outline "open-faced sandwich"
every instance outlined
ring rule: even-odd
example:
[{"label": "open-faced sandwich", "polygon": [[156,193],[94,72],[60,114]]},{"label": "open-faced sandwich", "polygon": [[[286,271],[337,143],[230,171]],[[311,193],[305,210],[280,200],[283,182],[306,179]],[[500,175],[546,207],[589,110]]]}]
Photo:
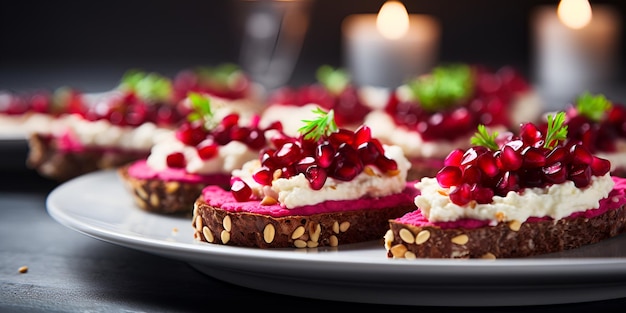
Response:
[{"label": "open-faced sandwich", "polygon": [[50,121],[47,128],[29,134],[29,150],[26,162],[29,167],[36,170],[43,176],[60,181],[64,181],[83,174],[97,170],[113,168],[134,160],[146,157],[159,134],[170,131],[183,119],[187,109],[182,107],[173,99],[171,81],[162,75],[132,70],[126,73],[116,89],[102,95],[82,110],[63,115]]},{"label": "open-faced sandwich", "polygon": [[314,112],[315,108],[320,107],[326,111],[333,110],[338,127],[354,130],[362,124],[366,115],[375,107],[385,105],[388,93],[382,93],[382,99],[376,99],[372,94],[379,94],[354,85],[346,71],[340,68],[335,68],[325,65],[318,68],[316,72],[317,81],[311,84],[307,84],[297,87],[285,86],[270,93],[266,101],[267,105],[262,114],[262,124],[269,123],[279,120],[283,125],[285,133],[291,136],[297,136],[302,120],[307,120],[315,117]]},{"label": "open-faced sandwich", "polygon": [[258,125],[258,116],[242,118],[235,105],[228,105],[223,102],[212,103],[212,97],[191,92],[187,99],[192,110],[188,116],[188,120],[179,126],[175,131],[163,136],[152,148],[147,158],[138,160],[118,168],[118,172],[125,185],[131,193],[136,204],[142,209],[151,212],[169,214],[191,214],[194,202],[206,185],[213,185],[229,189],[232,170],[240,168],[247,161],[258,158],[259,151],[267,145],[266,132],[270,130],[281,131],[281,123],[274,123],[268,128],[261,129]]},{"label": "open-faced sandwich", "polygon": [[611,162],[611,174],[614,176],[626,177],[626,106],[607,99],[604,95],[585,92],[575,99],[576,100],[566,108],[566,120],[565,122],[568,127],[568,136],[567,140],[577,142],[585,146],[590,152]]},{"label": "open-faced sandwich", "polygon": [[497,131],[519,128],[520,121],[533,121],[539,117],[541,106],[538,95],[520,73],[511,67],[503,67],[496,71],[492,71],[482,66],[459,63],[442,65],[433,69],[430,73],[414,78],[398,88],[392,93],[384,109],[374,110],[367,115],[364,123],[371,126],[373,134],[384,143],[400,145],[412,164],[408,179],[418,179],[425,176],[433,177],[442,166],[444,159],[449,152],[457,148],[468,148],[470,139],[479,123]]},{"label": "open-faced sandwich", "polygon": [[490,133],[481,125],[472,140],[472,148],[452,150],[436,177],[424,177],[415,185],[420,194],[415,197],[416,210],[391,221],[385,240],[388,258],[504,258],[525,257],[567,250],[598,242],[618,235],[626,231],[626,179],[610,176],[610,161],[593,155],[584,145],[566,140],[565,112],[554,115],[548,115],[548,128],[544,133],[533,123],[523,123],[519,135]]},{"label": "open-faced sandwich", "polygon": [[314,111],[316,118],[306,121],[300,129],[300,135],[295,137],[279,134],[270,140],[271,144],[260,153],[258,158],[248,162],[240,169],[233,171],[230,190],[215,186],[207,186],[195,203],[192,225],[195,229],[194,238],[199,241],[217,244],[264,248],[299,248],[329,246],[377,240],[381,240],[387,228],[388,220],[399,216],[414,209],[413,199],[416,191],[412,183],[407,183],[406,174],[410,164],[399,147],[383,145],[371,135],[369,127],[363,125],[354,131],[336,127],[333,110],[327,111],[318,108]]}]

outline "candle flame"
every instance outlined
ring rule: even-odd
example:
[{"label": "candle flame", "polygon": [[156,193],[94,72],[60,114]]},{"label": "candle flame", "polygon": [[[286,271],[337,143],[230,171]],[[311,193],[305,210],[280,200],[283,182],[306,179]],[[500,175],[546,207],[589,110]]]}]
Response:
[{"label": "candle flame", "polygon": [[588,0],[561,0],[558,6],[557,11],[558,16],[561,22],[568,27],[574,29],[580,29],[584,27],[589,24],[592,18],[592,11],[591,6]]},{"label": "candle flame", "polygon": [[392,0],[383,4],[377,16],[376,21],[377,28],[385,38],[392,39],[398,39],[404,36],[408,32],[409,26],[409,17],[406,9],[401,2]]}]

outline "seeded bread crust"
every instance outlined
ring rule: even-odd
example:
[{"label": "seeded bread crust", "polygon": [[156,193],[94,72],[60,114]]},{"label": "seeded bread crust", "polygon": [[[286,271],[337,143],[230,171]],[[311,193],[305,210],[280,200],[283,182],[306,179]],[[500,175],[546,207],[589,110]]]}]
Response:
[{"label": "seeded bread crust", "polygon": [[316,214],[304,216],[298,215],[274,218],[270,216],[245,212],[229,212],[218,207],[210,206],[200,196],[195,204],[193,214],[192,225],[195,229],[194,238],[199,241],[217,244],[261,248],[310,248],[328,246],[335,247],[341,244],[346,244],[377,240],[381,240],[388,226],[388,220],[402,215],[415,209],[414,204],[373,210],[358,210]]},{"label": "seeded bread crust", "polygon": [[114,152],[110,151],[104,152],[100,150],[87,150],[79,152],[64,152],[58,149],[55,140],[49,136],[43,134],[35,133],[30,135],[28,139],[29,149],[26,162],[27,166],[36,171],[43,176],[61,182],[63,182],[87,173],[105,169],[112,169],[142,158],[147,157],[149,151],[121,152]]},{"label": "seeded bread crust", "polygon": [[123,182],[126,189],[132,194],[133,200],[138,207],[145,211],[162,214],[175,215],[184,215],[191,216],[195,201],[201,193],[206,184],[202,183],[191,183],[172,181],[166,181],[158,179],[140,179],[129,175],[128,169],[131,164],[127,164],[118,168],[117,171],[119,176]]},{"label": "seeded bread crust", "polygon": [[420,227],[399,223],[393,220],[389,221],[389,228],[385,237],[385,246],[388,258],[490,258],[518,258],[563,251],[598,242],[618,235],[626,231],[626,205],[592,218],[579,217],[562,219],[555,222],[551,220],[521,223],[516,222],[508,223],[500,223],[495,226],[482,227],[470,229],[459,228],[449,229],[443,229],[436,226],[426,226]]}]

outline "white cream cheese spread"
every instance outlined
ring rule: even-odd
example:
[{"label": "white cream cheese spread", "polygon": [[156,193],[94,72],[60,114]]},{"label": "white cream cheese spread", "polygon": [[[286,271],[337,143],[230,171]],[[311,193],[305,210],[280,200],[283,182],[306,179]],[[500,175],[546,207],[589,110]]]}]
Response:
[{"label": "white cream cheese spread", "polygon": [[545,188],[526,188],[522,193],[510,192],[504,197],[495,196],[490,204],[475,204],[475,206],[459,206],[451,202],[447,194],[450,189],[440,187],[435,178],[430,177],[422,178],[415,186],[422,193],[415,198],[415,203],[425,217],[431,222],[442,222],[455,221],[463,218],[482,220],[489,220],[492,226],[499,222],[516,220],[523,223],[530,217],[550,217],[556,220],[566,217],[576,212],[580,212],[599,207],[599,200],[608,196],[614,186],[614,182],[609,173],[601,177],[594,176],[589,186],[583,189],[577,188],[571,180],[561,184],[555,184]]},{"label": "white cream cheese spread", "polygon": [[271,196],[278,200],[281,205],[288,209],[308,205],[312,205],[330,200],[346,200],[357,199],[365,196],[380,197],[402,192],[406,186],[406,177],[410,164],[399,146],[384,146],[386,156],[396,161],[400,173],[392,176],[381,173],[376,167],[370,167],[372,171],[364,171],[351,181],[347,182],[328,178],[321,190],[314,190],[310,188],[309,183],[302,173],[289,179],[283,178],[275,179],[271,186],[263,187],[251,178],[254,171],[260,167],[260,161],[256,160],[248,162],[240,169],[233,171],[233,175],[241,178],[252,188],[255,195],[262,199],[265,194]]}]

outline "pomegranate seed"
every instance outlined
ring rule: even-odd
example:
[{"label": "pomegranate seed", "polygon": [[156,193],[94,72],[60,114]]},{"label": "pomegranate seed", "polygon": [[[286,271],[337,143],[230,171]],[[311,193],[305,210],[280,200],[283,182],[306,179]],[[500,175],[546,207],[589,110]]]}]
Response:
[{"label": "pomegranate seed", "polygon": [[482,178],[482,173],[478,165],[469,165],[463,169],[462,180],[466,183],[471,184],[475,184],[480,182]]},{"label": "pomegranate seed", "polygon": [[541,149],[532,146],[528,146],[522,151],[523,161],[523,166],[526,168],[536,168],[544,166],[546,163],[546,157],[544,153]]},{"label": "pomegranate seed", "polygon": [[231,114],[226,115],[222,120],[220,124],[226,129],[231,128],[237,125],[239,121],[239,115],[235,113],[231,113]]},{"label": "pomegranate seed", "polygon": [[383,172],[388,173],[386,172],[394,171],[398,169],[397,162],[394,160],[389,158],[384,155],[380,154],[377,158],[374,164],[377,167]]},{"label": "pomegranate seed", "polygon": [[195,146],[205,139],[207,135],[202,126],[197,124],[190,124],[186,123],[181,125],[175,134],[177,139],[187,145]]},{"label": "pomegranate seed", "polygon": [[453,186],[457,186],[463,182],[462,177],[463,179],[463,174],[460,168],[455,166],[444,166],[436,175],[436,179],[441,187],[448,188]]},{"label": "pomegranate seed", "polygon": [[609,160],[597,157],[594,156],[592,163],[591,162],[592,175],[597,176],[603,176],[610,171],[611,165],[610,161]]},{"label": "pomegranate seed", "polygon": [[356,177],[360,172],[357,166],[353,164],[345,163],[343,165],[334,169],[332,175],[333,178],[343,181],[350,181]]},{"label": "pomegranate seed", "polygon": [[526,145],[534,147],[540,146],[544,144],[543,136],[535,124],[531,123],[524,123],[520,129],[520,136],[522,140]]},{"label": "pomegranate seed", "polygon": [[484,173],[489,177],[495,177],[499,172],[499,171],[495,157],[490,153],[484,153],[478,157],[477,162],[478,165],[483,172]]},{"label": "pomegranate seed", "polygon": [[370,142],[365,142],[358,147],[358,153],[361,160],[364,165],[375,164],[375,163],[377,159],[381,154],[377,147],[374,143]]},{"label": "pomegranate seed", "polygon": [[309,182],[310,186],[313,190],[320,190],[324,185],[326,181],[327,177],[327,173],[325,169],[320,167],[316,165],[312,165],[307,168],[305,172],[305,176]]},{"label": "pomegranate seed", "polygon": [[266,148],[265,150],[260,153],[260,157],[261,165],[270,168],[276,168],[278,167],[276,163],[274,158],[272,157],[275,153],[275,150],[270,148]]},{"label": "pomegranate seed", "polygon": [[260,130],[256,129],[251,129],[247,137],[244,141],[250,148],[254,150],[258,150],[265,146],[266,144],[266,140],[264,135]]},{"label": "pomegranate seed", "polygon": [[566,170],[560,162],[556,162],[556,163],[543,167],[542,171],[546,180],[553,184],[559,184],[565,182],[567,179],[568,174]]},{"label": "pomegranate seed", "polygon": [[447,165],[454,166],[460,166],[463,158],[464,152],[462,149],[454,149],[448,154],[444,160],[444,165],[449,166]]},{"label": "pomegranate seed", "polygon": [[297,175],[298,173],[297,169],[293,166],[286,166],[281,168],[281,172],[282,172],[281,178],[289,178]]},{"label": "pomegranate seed", "polygon": [[471,189],[472,198],[478,203],[481,204],[487,204],[492,202],[493,200],[494,192],[491,188],[485,187],[481,187],[477,185],[473,185]]},{"label": "pomegranate seed", "polygon": [[574,165],[570,171],[568,178],[574,182],[575,186],[579,188],[583,188],[589,185],[591,181],[591,177],[592,173],[591,166],[583,164],[577,164],[579,165]]},{"label": "pomegranate seed", "polygon": [[496,159],[497,163],[502,170],[507,171],[513,171],[517,170],[522,166],[523,160],[520,154],[516,151],[511,146],[505,145],[502,149],[500,155]]},{"label": "pomegranate seed", "polygon": [[196,149],[199,156],[202,160],[207,160],[217,156],[218,152],[218,145],[211,139],[205,139],[196,146]]},{"label": "pomegranate seed", "polygon": [[471,187],[467,183],[463,183],[450,191],[449,196],[450,200],[454,203],[460,206],[466,205],[468,203],[472,200],[471,193]]},{"label": "pomegranate seed", "polygon": [[248,138],[250,131],[250,129],[246,127],[242,127],[235,125],[229,128],[230,132],[230,140],[232,141],[236,141],[245,142],[246,138]]},{"label": "pomegranate seed", "polygon": [[343,143],[350,145],[354,144],[354,132],[350,130],[342,128],[335,132],[331,134],[328,138],[329,142],[334,145],[338,146]]},{"label": "pomegranate seed", "polygon": [[181,152],[175,152],[168,155],[167,155],[166,159],[166,163],[168,167],[173,168],[183,168],[186,166],[186,162],[184,154]]},{"label": "pomegranate seed", "polygon": [[315,159],[322,168],[327,168],[332,164],[335,153],[333,146],[327,143],[324,143],[317,146],[316,149]]},{"label": "pomegranate seed", "polygon": [[305,173],[309,166],[316,165],[316,162],[315,158],[310,156],[306,156],[296,163],[295,167],[297,172],[300,173]]},{"label": "pomegranate seed", "polygon": [[498,182],[496,186],[496,190],[498,191],[498,195],[505,196],[509,191],[517,192],[520,188],[518,175],[514,172],[510,171],[506,171]]},{"label": "pomegranate seed", "polygon": [[364,125],[360,125],[356,130],[354,134],[354,139],[353,146],[357,147],[364,143],[368,142],[372,139],[371,130],[368,126]]},{"label": "pomegranate seed", "polygon": [[593,156],[589,151],[589,150],[582,145],[573,145],[570,149],[570,153],[571,159],[573,164],[577,164],[590,165],[593,161]]},{"label": "pomegranate seed", "polygon": [[557,147],[550,151],[546,157],[546,164],[553,164],[559,162],[565,162],[568,154],[566,150],[562,147]]},{"label": "pomegranate seed", "polygon": [[464,154],[460,165],[464,165],[472,163],[476,160],[479,155],[483,154],[486,150],[486,148],[480,146],[478,147],[472,147],[468,149],[467,150]]},{"label": "pomegranate seed", "polygon": [[243,180],[239,179],[236,179],[231,182],[231,187],[230,189],[231,193],[238,202],[242,202],[250,200],[251,194],[252,196],[252,191],[250,187]]},{"label": "pomegranate seed", "polygon": [[273,171],[271,171],[268,167],[262,166],[262,167],[256,170],[252,175],[254,180],[258,183],[262,185],[269,186],[272,184],[273,178]]},{"label": "pomegranate seed", "polygon": [[288,142],[276,151],[273,156],[275,158],[277,166],[285,166],[293,164],[299,160],[301,156],[300,150],[299,146],[292,142]]}]

